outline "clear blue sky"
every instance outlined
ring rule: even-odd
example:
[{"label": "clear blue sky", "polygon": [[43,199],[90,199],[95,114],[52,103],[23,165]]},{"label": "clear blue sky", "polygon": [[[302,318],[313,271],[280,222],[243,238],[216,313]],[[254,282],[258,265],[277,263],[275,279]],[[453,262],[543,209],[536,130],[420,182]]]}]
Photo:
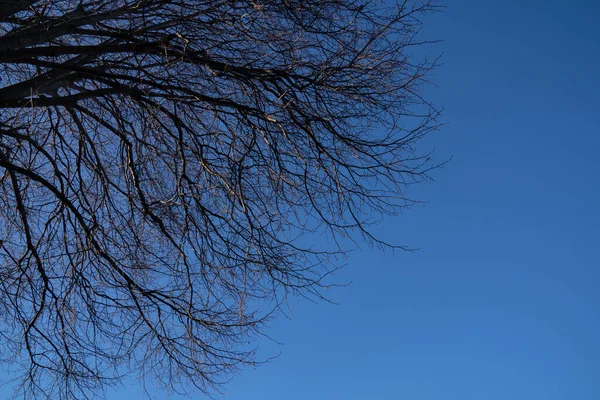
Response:
[{"label": "clear blue sky", "polygon": [[[600,400],[600,260],[600,4],[593,0],[531,1],[446,0],[446,12],[429,17],[423,33],[428,38],[443,38],[444,42],[430,48],[431,54],[444,52],[443,63],[432,80],[440,87],[429,89],[429,97],[445,108],[444,119],[450,123],[424,145],[435,146],[440,160],[453,154],[453,162],[435,174],[437,183],[416,188],[413,195],[430,200],[428,206],[416,208],[377,227],[377,234],[422,249],[417,253],[382,254],[372,249],[354,253],[339,279],[355,281],[350,287],[335,291],[330,295],[339,305],[300,303],[292,305],[294,318],[275,320],[269,333],[285,345],[262,344],[265,353],[282,351],[277,360],[236,377],[219,399],[231,400],[330,399],[483,400]],[[111,392],[110,400],[141,399],[141,390]]]}]

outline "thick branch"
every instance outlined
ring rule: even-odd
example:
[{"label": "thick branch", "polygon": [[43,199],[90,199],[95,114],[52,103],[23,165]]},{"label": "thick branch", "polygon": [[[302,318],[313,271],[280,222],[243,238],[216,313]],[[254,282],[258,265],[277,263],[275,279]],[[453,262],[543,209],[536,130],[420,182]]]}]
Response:
[{"label": "thick branch", "polygon": [[43,97],[23,99],[0,99],[0,108],[12,108],[35,107],[55,107],[59,106],[66,107],[75,105],[80,101],[87,99],[108,96],[118,94],[126,94],[132,92],[127,88],[112,88],[108,89],[100,89],[87,91],[67,96],[57,97]]},{"label": "thick branch", "polygon": [[19,12],[23,11],[27,9],[39,0],[3,0],[0,9],[0,22],[6,21],[15,14]]}]

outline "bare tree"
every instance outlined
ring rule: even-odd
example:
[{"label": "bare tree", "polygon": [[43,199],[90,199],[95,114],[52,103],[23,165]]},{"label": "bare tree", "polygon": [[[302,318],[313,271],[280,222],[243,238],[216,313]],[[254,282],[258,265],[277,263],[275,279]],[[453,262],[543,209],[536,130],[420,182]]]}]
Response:
[{"label": "bare tree", "polygon": [[404,196],[405,186],[427,179],[431,166],[429,155],[416,152],[415,143],[436,126],[437,112],[419,92],[434,64],[414,55],[421,15],[437,8],[429,1],[392,4],[368,0],[285,0],[272,2],[208,0],[3,0],[0,11],[0,349],[3,359],[21,373],[20,393],[28,398],[86,398],[96,396],[132,369],[168,389],[210,391],[243,365],[255,362],[255,352],[247,343],[260,334],[264,322],[289,294],[320,297],[327,275],[333,271],[348,239],[385,246],[369,232],[369,224],[386,215],[395,214],[413,202]]}]

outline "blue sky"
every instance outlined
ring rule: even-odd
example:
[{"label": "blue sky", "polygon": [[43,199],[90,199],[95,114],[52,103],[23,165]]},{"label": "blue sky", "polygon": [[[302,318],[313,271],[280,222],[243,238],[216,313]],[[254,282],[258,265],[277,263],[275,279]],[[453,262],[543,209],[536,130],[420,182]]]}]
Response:
[{"label": "blue sky", "polygon": [[449,124],[428,141],[442,158],[453,155],[452,163],[435,174],[437,183],[416,188],[414,193],[430,201],[427,206],[414,209],[377,227],[380,235],[422,248],[418,253],[383,254],[368,250],[353,254],[343,275],[355,283],[332,294],[339,306],[301,303],[293,307],[295,319],[276,321],[270,334],[285,343],[280,357],[268,365],[244,373],[228,387],[224,400],[333,399],[491,400],[570,399],[587,400],[600,399],[600,227],[600,162],[598,156],[600,143],[600,6],[591,1],[510,1],[448,0],[446,12],[428,18],[423,34],[429,38],[441,38],[445,41],[429,50],[443,52],[443,66],[438,69],[428,95],[445,108],[444,118]]},{"label": "blue sky", "polygon": [[[282,347],[266,341],[261,345],[265,354],[282,353],[276,360],[235,377],[218,399],[235,400],[307,399],[514,400],[595,400],[600,398],[600,211],[600,162],[597,155],[600,148],[600,8],[594,1],[515,1],[447,0],[447,11],[427,18],[423,36],[445,40],[429,49],[432,55],[443,51],[443,64],[432,79],[439,87],[428,89],[428,97],[444,107],[446,126],[423,145],[435,146],[439,159],[454,157],[445,169],[435,172],[436,183],[414,188],[413,195],[430,201],[425,207],[417,207],[397,218],[387,220],[375,229],[379,236],[422,249],[415,253],[382,253],[368,248],[352,254],[344,271],[339,276],[340,281],[353,280],[352,286],[333,291],[330,297],[340,305],[292,303],[293,318],[274,320],[269,334],[283,343]],[[135,388],[110,393],[109,400],[142,398],[141,390]]]}]

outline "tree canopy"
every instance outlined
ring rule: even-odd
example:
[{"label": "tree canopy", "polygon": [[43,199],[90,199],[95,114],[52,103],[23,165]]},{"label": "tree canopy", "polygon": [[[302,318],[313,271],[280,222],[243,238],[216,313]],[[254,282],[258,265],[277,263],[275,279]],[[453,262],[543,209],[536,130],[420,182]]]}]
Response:
[{"label": "tree canopy", "polygon": [[210,391],[243,365],[255,362],[255,351],[248,344],[289,294],[321,297],[326,278],[337,266],[336,254],[344,254],[347,239],[383,245],[370,231],[370,224],[413,203],[404,193],[407,186],[425,180],[434,164],[415,147],[419,139],[437,127],[438,112],[422,95],[422,87],[435,64],[418,55],[420,16],[437,8],[431,1],[382,2],[367,0],[286,0],[280,1],[162,0],[3,0],[0,12],[0,350],[3,360],[21,373],[20,393],[29,398],[89,398],[132,370],[168,389]]}]

